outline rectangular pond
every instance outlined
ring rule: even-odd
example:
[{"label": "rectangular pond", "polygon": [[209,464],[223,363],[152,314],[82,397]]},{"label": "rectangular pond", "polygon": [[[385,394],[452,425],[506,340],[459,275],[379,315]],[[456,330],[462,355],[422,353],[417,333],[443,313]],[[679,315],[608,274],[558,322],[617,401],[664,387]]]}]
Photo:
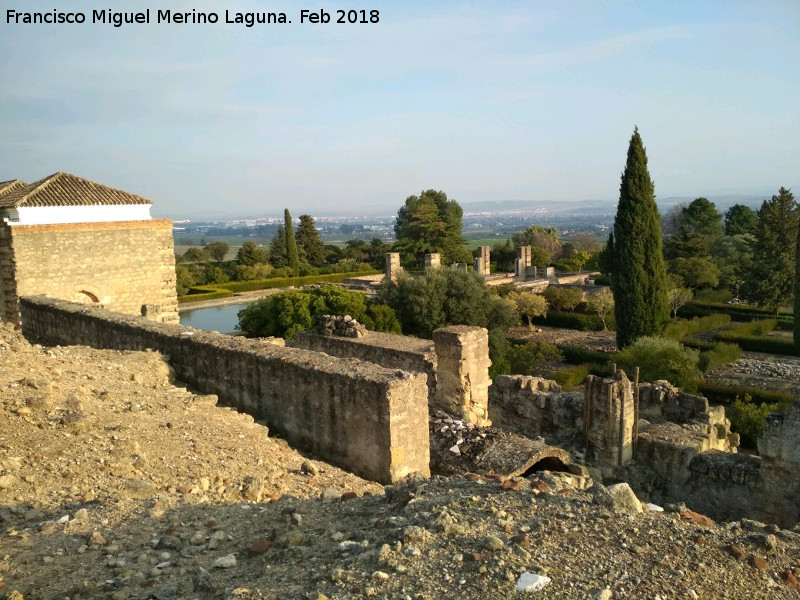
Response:
[{"label": "rectangular pond", "polygon": [[235,327],[238,322],[238,312],[249,305],[249,303],[242,303],[216,307],[200,308],[181,312],[179,316],[181,325],[187,326],[203,330],[216,331],[228,334],[236,333]]}]

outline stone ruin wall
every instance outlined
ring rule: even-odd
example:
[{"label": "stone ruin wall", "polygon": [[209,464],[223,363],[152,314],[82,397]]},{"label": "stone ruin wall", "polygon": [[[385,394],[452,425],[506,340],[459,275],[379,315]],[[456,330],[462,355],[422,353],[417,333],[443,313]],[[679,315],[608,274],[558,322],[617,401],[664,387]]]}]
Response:
[{"label": "stone ruin wall", "polygon": [[636,438],[635,427],[637,417],[632,384],[622,369],[617,371],[610,379],[589,375],[585,383],[585,397],[583,407],[583,428],[587,443],[588,457],[600,465],[606,467],[626,466],[632,460]]},{"label": "stone ruin wall", "polygon": [[488,333],[485,328],[464,326],[451,326],[434,331],[432,340],[368,331],[362,337],[342,337],[334,335],[323,335],[313,331],[301,332],[290,342],[292,346],[316,351],[343,358],[354,358],[375,363],[391,369],[401,369],[426,375],[430,407],[441,409],[470,423],[483,426],[491,424],[488,412],[490,378],[489,374]]},{"label": "stone ruin wall", "polygon": [[117,312],[140,315],[144,304],[149,306],[149,318],[165,322],[178,323],[178,315],[175,285],[176,280],[171,220],[162,219],[139,221],[10,226],[0,221],[0,274],[3,292],[0,319],[20,325],[19,298],[23,296],[41,295],[87,303],[95,302]]},{"label": "stone ruin wall", "polygon": [[217,394],[221,400],[266,422],[271,429],[279,433],[290,443],[366,478],[385,483],[394,482],[413,472],[429,476],[429,450],[427,389],[424,375],[388,369],[372,363],[338,358],[315,352],[168,324],[40,296],[21,299],[23,333],[30,339],[59,344],[82,344],[94,347],[121,350],[155,350],[165,355],[181,380],[203,392]]},{"label": "stone ruin wall", "polygon": [[489,417],[496,427],[533,438],[543,437],[549,442],[572,439],[583,430],[582,408],[584,400],[583,392],[564,392],[556,382],[537,377],[518,375],[500,375],[495,377],[489,390]]},{"label": "stone ruin wall", "polygon": [[321,335],[312,330],[298,333],[293,340],[287,342],[290,346],[324,353],[341,358],[353,358],[375,363],[390,369],[400,369],[412,372],[425,374],[429,397],[434,398],[436,390],[436,371],[437,365],[436,354],[432,340],[425,340],[380,332],[368,331],[361,337],[355,338],[332,335]]}]

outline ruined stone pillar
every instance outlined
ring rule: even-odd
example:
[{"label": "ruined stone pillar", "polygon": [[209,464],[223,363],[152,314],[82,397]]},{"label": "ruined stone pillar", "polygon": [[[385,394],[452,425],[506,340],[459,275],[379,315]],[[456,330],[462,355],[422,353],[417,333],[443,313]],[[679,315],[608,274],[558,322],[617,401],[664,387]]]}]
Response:
[{"label": "ruined stone pillar", "polygon": [[631,383],[621,368],[609,379],[589,375],[586,381],[583,409],[583,428],[590,454],[601,466],[625,466],[632,460],[633,452],[635,407],[634,396]]},{"label": "ruined stone pillar", "polygon": [[435,404],[443,410],[477,425],[484,426],[492,425],[488,415],[488,390],[491,383],[488,371],[491,362],[489,358],[488,332],[485,328],[468,326],[450,326],[433,331],[433,338],[437,359]]},{"label": "ruined stone pillar", "polygon": [[430,253],[425,255],[425,269],[437,269],[441,268],[441,253]]},{"label": "ruined stone pillar", "polygon": [[395,252],[390,253],[386,253],[385,272],[385,279],[393,282],[397,281],[399,274],[402,270],[400,263],[400,254]]},{"label": "ruined stone pillar", "polygon": [[528,270],[531,265],[531,246],[522,246],[517,249],[517,258],[515,262],[515,276],[521,281],[525,281],[528,276]]},{"label": "ruined stone pillar", "polygon": [[485,276],[490,274],[490,264],[491,248],[488,246],[480,246],[480,256],[476,260],[479,268],[475,269],[479,272],[478,273]]}]

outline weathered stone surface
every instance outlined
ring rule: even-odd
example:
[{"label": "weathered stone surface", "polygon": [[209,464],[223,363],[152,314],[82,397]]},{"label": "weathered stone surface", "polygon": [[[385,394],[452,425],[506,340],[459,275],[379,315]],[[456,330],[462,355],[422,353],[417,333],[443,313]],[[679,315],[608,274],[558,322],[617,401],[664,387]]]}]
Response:
[{"label": "weathered stone surface", "polygon": [[489,387],[491,383],[488,370],[491,365],[488,349],[488,332],[485,328],[465,326],[452,326],[438,329],[433,332],[437,361],[436,406],[477,425],[488,426],[491,422],[488,417]]},{"label": "weathered stone surface", "polygon": [[498,375],[493,381],[489,391],[489,418],[495,426],[533,438],[542,437],[548,440],[552,438],[558,440],[570,438],[583,429],[582,410],[584,400],[582,392],[563,392],[556,382],[537,377],[518,375]]},{"label": "weathered stone surface", "polygon": [[594,502],[601,505],[609,508],[616,512],[628,514],[638,514],[643,512],[642,505],[631,488],[627,483],[620,483],[606,487],[598,484],[588,490],[594,495]]},{"label": "weathered stone surface", "polygon": [[257,341],[163,323],[43,297],[22,298],[23,330],[29,337],[67,344],[81,343],[97,347],[122,350],[155,349],[170,357],[170,364],[181,379],[260,419],[290,442],[370,479],[383,482],[395,481],[413,472],[429,474],[428,417],[427,389],[423,375],[387,369],[372,363],[337,358],[315,352],[262,344]]},{"label": "weathered stone surface", "polygon": [[608,379],[588,375],[585,385],[585,399],[583,405],[583,424],[589,452],[600,465],[621,466],[628,464],[633,457],[634,427],[635,423],[634,398],[631,382],[622,370],[617,370],[613,377]]},{"label": "weathered stone surface", "polygon": [[770,414],[765,420],[762,432],[758,439],[758,450],[760,455],[766,459],[778,461],[787,466],[793,465],[796,472],[800,472],[800,400],[796,400],[786,414],[774,413]]},{"label": "weathered stone surface", "polygon": [[0,221],[0,319],[19,324],[19,297],[42,294],[53,297],[87,303],[95,303],[125,314],[140,315],[144,304],[150,306],[148,318],[173,323],[178,321],[172,230],[172,221],[164,219],[155,220],[11,226]]}]

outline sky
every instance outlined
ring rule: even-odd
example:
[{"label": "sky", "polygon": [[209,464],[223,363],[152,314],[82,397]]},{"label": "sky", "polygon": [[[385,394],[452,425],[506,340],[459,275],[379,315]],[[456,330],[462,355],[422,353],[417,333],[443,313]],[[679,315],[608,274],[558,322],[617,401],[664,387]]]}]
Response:
[{"label": "sky", "polygon": [[[65,0],[51,4],[38,1],[5,2],[0,17],[0,180],[17,178],[32,182],[60,169],[152,199],[155,215],[176,218],[275,215],[287,207],[295,214],[333,215],[346,211],[394,213],[408,196],[433,187],[462,203],[510,200],[547,201],[555,206],[577,200],[616,200],[629,139],[637,125],[645,144],[657,197],[776,193],[781,186],[800,190],[800,4],[797,0],[739,1],[436,1],[302,4],[286,0],[163,0],[159,2]],[[14,24],[5,10],[52,12],[85,12],[84,24]],[[221,22],[214,24],[156,24],[157,10],[193,10],[218,13]],[[141,11],[151,9],[150,24],[92,24],[92,10]],[[285,12],[291,23],[248,26],[224,23],[226,12]],[[379,10],[379,23],[335,23],[338,8]],[[300,23],[300,10],[311,7],[331,14],[330,24]]]}]

